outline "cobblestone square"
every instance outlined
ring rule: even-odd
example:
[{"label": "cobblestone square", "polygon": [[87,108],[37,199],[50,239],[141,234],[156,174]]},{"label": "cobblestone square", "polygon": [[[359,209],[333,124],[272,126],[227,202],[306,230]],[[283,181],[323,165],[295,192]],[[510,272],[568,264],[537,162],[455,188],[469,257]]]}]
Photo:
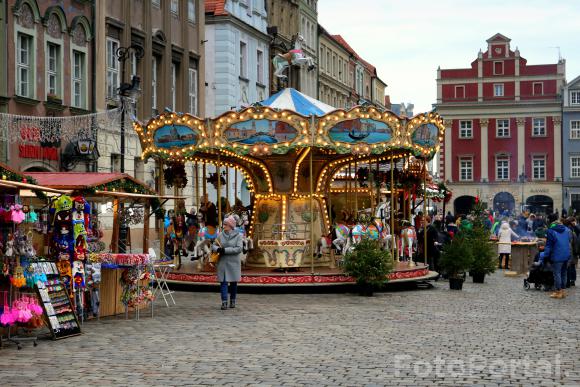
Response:
[{"label": "cobblestone square", "polygon": [[42,340],[36,349],[27,343],[20,352],[12,345],[0,350],[0,379],[3,386],[30,385],[233,385],[239,385],[420,386],[424,385],[453,386],[463,385],[494,386],[580,385],[580,379],[580,300],[577,289],[572,289],[565,300],[551,300],[545,292],[522,289],[522,278],[505,278],[499,271],[480,285],[466,281],[463,291],[449,291],[447,282],[435,282],[435,289],[385,292],[370,298],[349,294],[240,294],[236,310],[220,311],[218,292],[176,292],[177,306],[169,308],[156,301],[156,315],[153,319],[144,314],[140,321],[117,319],[85,323],[83,335],[55,342]]}]

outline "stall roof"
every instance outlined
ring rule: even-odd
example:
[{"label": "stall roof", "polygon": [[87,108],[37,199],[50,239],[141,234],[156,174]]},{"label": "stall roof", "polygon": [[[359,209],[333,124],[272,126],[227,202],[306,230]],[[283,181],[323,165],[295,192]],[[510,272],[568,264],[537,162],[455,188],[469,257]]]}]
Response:
[{"label": "stall roof", "polygon": [[79,172],[31,172],[27,174],[37,181],[39,185],[45,186],[58,189],[77,190],[92,188],[124,179],[129,180],[141,186],[151,193],[154,193],[146,184],[125,173],[101,173]]}]

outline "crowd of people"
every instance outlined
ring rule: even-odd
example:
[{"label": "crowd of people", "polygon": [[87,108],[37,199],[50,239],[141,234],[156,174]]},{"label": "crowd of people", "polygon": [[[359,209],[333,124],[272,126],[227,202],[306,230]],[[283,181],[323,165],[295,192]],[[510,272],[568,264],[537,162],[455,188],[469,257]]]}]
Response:
[{"label": "crowd of people", "polygon": [[[516,217],[505,214],[495,214],[488,210],[483,213],[483,225],[489,232],[491,240],[498,241],[498,268],[506,270],[510,268],[510,261],[512,242],[517,240],[533,242],[537,243],[539,251],[535,259],[534,265],[542,267],[551,272],[553,276],[553,292],[549,295],[553,298],[563,298],[567,295],[564,289],[575,286],[576,278],[576,269],[580,252],[580,226],[575,216],[560,216],[557,212],[544,216],[531,213],[523,213]],[[423,255],[424,235],[425,225],[427,232],[427,254],[430,267],[438,271],[438,261],[442,247],[453,239],[455,235],[473,227],[473,215],[454,215],[449,212],[445,216],[437,215],[431,217],[418,213],[415,218],[415,226],[418,231],[419,252]]]}]

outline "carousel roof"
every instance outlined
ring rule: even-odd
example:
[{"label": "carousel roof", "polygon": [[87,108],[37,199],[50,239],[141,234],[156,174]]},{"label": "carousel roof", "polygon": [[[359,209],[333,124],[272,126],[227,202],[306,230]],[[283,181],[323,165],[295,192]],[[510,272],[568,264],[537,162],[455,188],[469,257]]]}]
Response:
[{"label": "carousel roof", "polygon": [[336,109],[322,102],[304,94],[292,88],[286,88],[264,100],[259,103],[260,105],[282,110],[291,110],[305,116],[321,116]]}]

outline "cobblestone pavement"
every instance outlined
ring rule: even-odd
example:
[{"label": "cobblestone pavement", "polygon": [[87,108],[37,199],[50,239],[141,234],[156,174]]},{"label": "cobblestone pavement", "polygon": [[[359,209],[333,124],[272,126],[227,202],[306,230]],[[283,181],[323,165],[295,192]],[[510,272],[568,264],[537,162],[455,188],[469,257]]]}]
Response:
[{"label": "cobblestone pavement", "polygon": [[580,385],[580,290],[572,289],[565,300],[551,300],[545,292],[522,289],[522,278],[506,278],[497,272],[482,285],[466,282],[463,292],[450,291],[446,282],[437,282],[434,289],[385,292],[369,299],[350,294],[240,294],[238,309],[221,312],[217,293],[177,293],[178,306],[167,309],[159,304],[155,318],[144,317],[139,321],[111,320],[85,323],[84,335],[55,342],[42,340],[36,349],[26,343],[20,352],[12,346],[0,350],[0,385],[187,385],[381,385],[404,386],[438,385],[445,386],[471,385],[484,386],[511,385],[533,386],[544,385]]}]

